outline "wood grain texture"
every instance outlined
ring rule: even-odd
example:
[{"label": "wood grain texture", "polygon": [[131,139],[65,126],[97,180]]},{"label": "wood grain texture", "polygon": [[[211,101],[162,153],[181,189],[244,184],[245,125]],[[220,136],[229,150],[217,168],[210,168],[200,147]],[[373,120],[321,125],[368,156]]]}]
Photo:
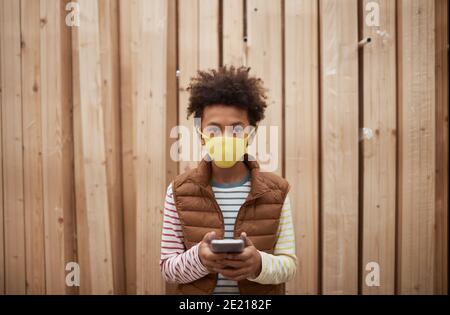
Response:
[{"label": "wood grain texture", "polygon": [[76,261],[75,220],[75,201],[73,180],[68,182],[68,178],[74,179],[73,166],[72,100],[71,45],[70,29],[65,27],[65,2],[55,2],[51,0],[40,0],[41,40],[40,44],[41,98],[42,153],[44,205],[45,245],[46,294],[54,294],[75,293],[76,289],[67,287],[65,281],[65,267],[68,262]]},{"label": "wood grain texture", "polygon": [[448,294],[448,176],[449,170],[448,166],[449,138],[448,112],[449,108],[448,85],[448,46],[448,1],[442,0],[437,0],[435,4],[436,36],[436,109],[436,206],[436,233],[435,237],[436,247],[434,294]]},{"label": "wood grain texture", "polygon": [[318,161],[319,145],[319,86],[318,5],[314,0],[301,1],[288,0],[285,4],[285,89],[286,93],[285,114],[286,169],[285,174],[291,186],[289,195],[291,200],[295,230],[298,264],[297,277],[287,285],[286,294],[318,294],[319,286],[319,210],[318,206],[319,198],[319,165]]},{"label": "wood grain texture", "polygon": [[320,4],[321,90],[321,184],[322,250],[322,294],[356,294],[358,289],[357,278],[358,248],[358,63],[357,54],[358,50],[357,25],[357,1],[323,0]]},{"label": "wood grain texture", "polygon": [[[55,186],[60,195],[58,201],[62,206],[63,221],[58,218],[58,224],[63,223],[64,251],[64,268],[70,262],[78,262],[76,219],[76,206],[74,164],[73,108],[72,61],[72,35],[71,30],[66,23],[66,7],[70,0],[66,0],[58,2],[53,2],[56,14],[54,20],[61,32],[56,33],[59,37],[59,41],[55,49],[60,55],[55,56],[58,61],[58,69],[54,71],[58,74],[52,78],[51,84],[55,84],[55,80],[59,80],[60,90],[53,90],[60,99],[56,100],[57,112],[61,113],[60,123],[55,124],[56,129],[54,130],[49,127],[59,138],[54,139],[57,145],[59,157],[61,160],[61,168],[56,175],[61,177],[55,183],[51,182],[46,182],[61,186]],[[66,286],[65,277],[56,279],[61,288],[58,292],[69,294],[79,294],[79,288]],[[74,181],[67,181],[66,178],[72,178]],[[58,227],[61,232],[61,227],[55,224],[54,227]],[[47,277],[50,270],[46,270]],[[47,57],[53,57],[49,53]],[[48,167],[55,165],[47,164]],[[50,84],[47,88],[51,88]]]},{"label": "wood grain texture", "polygon": [[[167,32],[167,88],[166,86],[167,94],[167,103],[166,118],[167,116],[166,135],[170,137],[171,130],[178,124],[178,81],[176,73],[177,73],[178,60],[177,47],[177,36],[178,32],[177,27],[177,0],[168,0]],[[171,147],[175,143],[175,139],[171,138],[168,138],[168,142],[166,150],[166,154],[167,158],[166,163],[167,173],[166,184],[168,185],[178,174],[178,163],[170,154]]]},{"label": "wood grain texture", "polygon": [[[98,14],[99,14],[97,1],[79,0],[80,7],[84,8],[81,16],[80,27],[73,28],[73,46],[74,68],[73,78],[74,90],[74,130],[76,154],[75,174],[77,199],[83,200],[83,203],[77,203],[77,222],[79,222],[78,244],[80,261],[85,263],[80,266],[82,274],[80,289],[80,293],[87,294],[114,294],[110,222],[110,215],[108,197],[106,168],[104,115],[102,104],[100,41]],[[83,254],[90,257],[83,258]],[[87,225],[81,229],[83,224]],[[88,270],[89,274],[83,271]]]},{"label": "wood grain texture", "polygon": [[[379,27],[369,25],[365,22],[367,1],[362,2],[361,13],[362,29],[361,38],[369,37],[373,40],[361,49],[362,63],[362,123],[364,128],[370,128],[374,136],[362,140],[362,183],[363,187],[361,220],[362,242],[361,278],[359,280],[363,294],[393,294],[395,282],[395,237],[396,195],[396,93],[396,6],[394,1],[379,1],[380,13]],[[366,270],[366,265],[372,262],[378,263],[380,270],[380,286],[366,286],[366,276],[372,269]]]},{"label": "wood grain texture", "polygon": [[162,225],[162,215],[166,188],[164,184],[166,179],[166,153],[165,149],[166,141],[166,89],[167,31],[165,26],[167,22],[167,1],[163,0],[157,1],[142,1],[142,17],[141,44],[138,57],[133,61],[137,76],[136,85],[138,96],[136,102],[133,106],[135,111],[134,125],[136,126],[135,143],[136,165],[136,215],[137,225],[136,229],[137,237],[136,245],[137,251],[137,294],[161,294],[165,292],[164,282],[159,271],[160,248]]},{"label": "wood grain texture", "polygon": [[[176,139],[170,137],[171,130],[178,124],[178,81],[176,73],[177,73],[178,60],[177,55],[177,12],[178,6],[176,0],[169,0],[167,6],[168,6],[167,21],[166,25],[167,29],[167,84],[166,88],[167,92],[166,125],[166,134],[167,138],[166,153],[166,180],[165,185],[168,186],[178,174],[178,162],[171,155],[171,148],[176,144]],[[176,284],[165,282],[166,294],[176,294]]]},{"label": "wood grain texture", "polygon": [[[265,133],[266,137],[266,141],[261,141],[258,145],[258,151],[263,153],[256,156],[259,160],[262,171],[272,171],[280,175],[282,174],[282,152],[283,148],[282,141],[282,84],[283,80],[282,75],[282,45],[281,2],[266,0],[247,0],[247,28],[248,38],[246,54],[247,64],[251,69],[250,73],[262,79],[264,85],[268,90],[268,106],[265,112],[265,118],[258,125],[267,129],[259,128],[260,134]],[[278,134],[268,134],[272,125]]]},{"label": "wood grain texture", "polygon": [[26,4],[22,1],[21,11],[22,60],[21,58],[22,72],[23,135],[24,173],[24,187],[25,209],[26,267],[27,294],[45,294],[46,290],[45,283],[45,251],[44,228],[43,181],[42,170],[42,143],[41,108],[40,39],[40,1],[33,1]]},{"label": "wood grain texture", "polygon": [[398,55],[399,75],[398,79],[399,107],[399,164],[398,168],[399,198],[398,250],[397,254],[398,272],[398,294],[432,294],[434,289],[433,281],[434,277],[435,251],[435,145],[435,48],[435,1],[429,1],[407,0],[398,2],[399,50]]},{"label": "wood grain texture", "polygon": [[120,86],[121,96],[121,126],[122,148],[122,169],[123,191],[124,231],[125,260],[126,276],[126,290],[127,294],[136,294],[136,222],[135,218],[136,214],[136,203],[134,173],[134,163],[135,157],[133,151],[134,144],[133,133],[133,109],[132,105],[135,101],[135,96],[133,88],[135,81],[134,76],[134,70],[131,62],[136,55],[134,47],[137,45],[135,31],[136,25],[132,23],[135,19],[134,16],[138,16],[138,8],[134,2],[124,1],[119,1],[119,12],[120,16],[119,20],[120,52],[120,68],[121,82]]},{"label": "wood grain texture", "polygon": [[223,10],[222,8],[223,16],[223,31],[222,35],[223,47],[222,51],[223,65],[231,65],[238,66],[245,65],[246,59],[245,52],[246,54],[246,43],[244,40],[244,1],[240,0],[236,0],[232,1],[223,1]]},{"label": "wood grain texture", "polygon": [[[5,260],[4,237],[4,214],[3,191],[3,159],[0,165],[0,293],[1,295],[5,294],[5,277],[6,277],[5,273],[4,264]],[[1,60],[2,52],[1,45],[0,48],[0,139],[3,139],[2,132],[2,112],[3,108],[2,103],[2,64]],[[3,14],[0,14],[0,34],[2,34],[3,24]],[[3,157],[2,144],[0,144],[0,156]]]},{"label": "wood grain texture", "polygon": [[181,160],[179,164],[179,173],[183,173],[187,170],[196,166],[201,158],[200,149],[200,139],[194,128],[193,117],[187,119],[187,109],[189,101],[189,93],[188,89],[191,78],[195,76],[198,70],[207,70],[211,68],[217,68],[219,64],[219,34],[218,30],[219,16],[219,4],[218,0],[187,0],[178,2],[178,51],[179,69],[180,73],[179,78],[179,100],[178,119],[179,125],[185,127],[187,132],[178,138],[181,140],[183,136],[189,137],[189,141],[184,142],[190,146],[181,147],[181,156],[184,156],[183,151],[189,161]]},{"label": "wood grain texture", "polygon": [[118,0],[98,0],[99,17],[101,76],[101,94],[104,123],[104,129],[106,164],[107,187],[110,222],[112,261],[113,265],[114,289],[115,294],[125,294],[125,271],[123,231],[122,173],[121,146],[120,104],[119,41],[119,21]]},{"label": "wood grain texture", "polygon": [[124,184],[130,183],[134,189],[130,191],[125,204],[126,236],[133,247],[134,258],[127,260],[127,272],[130,265],[136,277],[129,288],[139,294],[154,294],[163,293],[165,289],[159,269],[160,245],[160,235],[162,228],[162,213],[165,191],[167,187],[163,184],[166,180],[166,134],[166,90],[167,30],[165,26],[167,22],[167,2],[161,1],[142,1],[121,3],[121,33],[126,41],[121,41],[121,57],[122,78],[130,84],[122,87],[122,98],[126,119],[125,124],[131,128],[123,134],[124,144],[124,163],[129,163],[124,170]]},{"label": "wood grain texture", "polygon": [[5,260],[4,264],[5,280],[5,294],[26,294],[26,286],[25,246],[24,203],[23,153],[22,112],[21,59],[20,12],[20,1],[4,0],[0,4],[1,23],[0,36],[2,91],[2,139],[3,183],[3,206],[4,244]]}]

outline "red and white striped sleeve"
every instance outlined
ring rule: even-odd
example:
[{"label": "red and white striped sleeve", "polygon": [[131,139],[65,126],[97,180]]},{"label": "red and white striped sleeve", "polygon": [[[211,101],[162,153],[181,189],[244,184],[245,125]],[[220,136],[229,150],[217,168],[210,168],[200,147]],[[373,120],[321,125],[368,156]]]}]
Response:
[{"label": "red and white striped sleeve", "polygon": [[162,275],[165,281],[172,283],[190,283],[205,276],[210,273],[201,262],[198,255],[198,248],[199,244],[192,246],[189,250],[185,250],[183,233],[181,225],[173,198],[172,185],[169,185],[167,190],[164,208],[162,233],[161,242],[161,248],[160,267]]}]

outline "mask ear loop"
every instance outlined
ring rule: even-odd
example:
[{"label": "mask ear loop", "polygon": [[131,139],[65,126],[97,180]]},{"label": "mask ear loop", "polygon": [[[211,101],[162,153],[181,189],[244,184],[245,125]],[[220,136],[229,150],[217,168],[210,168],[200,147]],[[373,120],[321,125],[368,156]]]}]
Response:
[{"label": "mask ear loop", "polygon": [[[204,140],[206,145],[206,141],[208,141],[210,140],[210,137],[206,135],[202,132],[201,131],[200,127],[197,127],[197,132],[202,136],[202,140]],[[209,153],[207,153],[207,156],[209,156]]]},{"label": "mask ear loop", "polygon": [[253,133],[255,132],[256,128],[253,128],[247,135],[245,138],[245,140],[247,143]]},{"label": "mask ear loop", "polygon": [[210,140],[210,137],[206,135],[202,132],[200,131],[200,127],[198,127],[197,130],[197,132],[205,138],[207,139],[205,140]]}]

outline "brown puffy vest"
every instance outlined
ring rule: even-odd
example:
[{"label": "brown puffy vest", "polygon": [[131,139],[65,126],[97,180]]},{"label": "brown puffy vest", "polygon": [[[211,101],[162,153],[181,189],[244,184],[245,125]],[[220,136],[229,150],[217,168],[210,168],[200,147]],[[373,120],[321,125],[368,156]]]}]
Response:
[{"label": "brown puffy vest", "polygon": [[[248,236],[258,250],[272,254],[277,240],[277,233],[282,207],[290,186],[287,181],[274,174],[266,172],[259,172],[259,166],[257,162],[247,160],[247,155],[245,161],[251,173],[251,189],[247,199],[241,207],[237,216],[234,229],[234,238],[238,238],[242,232],[246,232]],[[211,162],[202,159],[197,168],[188,171],[178,176],[172,184],[174,199],[182,227],[186,250],[202,241],[205,234],[214,230],[219,239],[223,238],[224,232],[224,222],[222,213],[215,199],[213,191],[210,185],[211,171]],[[177,285],[177,294],[203,295],[212,293],[217,283],[217,274],[210,273],[206,276],[190,283]],[[237,282],[241,295],[276,295],[285,294],[285,284],[261,284],[245,279]]]}]

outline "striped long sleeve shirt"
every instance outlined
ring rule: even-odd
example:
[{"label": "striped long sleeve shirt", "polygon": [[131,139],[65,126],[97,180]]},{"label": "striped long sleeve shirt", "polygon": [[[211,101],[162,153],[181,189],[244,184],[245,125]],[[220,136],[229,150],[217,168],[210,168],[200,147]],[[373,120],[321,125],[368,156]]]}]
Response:
[{"label": "striped long sleeve shirt", "polygon": [[[209,272],[205,266],[200,261],[198,253],[199,244],[194,245],[187,251],[184,245],[184,239],[177,211],[174,203],[171,184],[169,185],[166,195],[164,211],[161,245],[160,267],[164,280],[171,283],[188,283],[206,276]],[[248,280],[263,284],[276,284],[289,281],[295,276],[297,263],[295,252],[295,241],[289,197],[286,197],[282,210],[277,236],[277,241],[272,255],[259,250],[262,261],[261,273],[255,278],[248,278]],[[224,239],[233,239],[234,223],[241,205],[246,199],[251,187],[250,177],[248,175],[242,182],[231,184],[217,184],[213,182],[211,184],[216,200],[223,214],[225,228]],[[240,294],[236,281],[227,279],[219,273],[216,287],[213,294]]]}]

